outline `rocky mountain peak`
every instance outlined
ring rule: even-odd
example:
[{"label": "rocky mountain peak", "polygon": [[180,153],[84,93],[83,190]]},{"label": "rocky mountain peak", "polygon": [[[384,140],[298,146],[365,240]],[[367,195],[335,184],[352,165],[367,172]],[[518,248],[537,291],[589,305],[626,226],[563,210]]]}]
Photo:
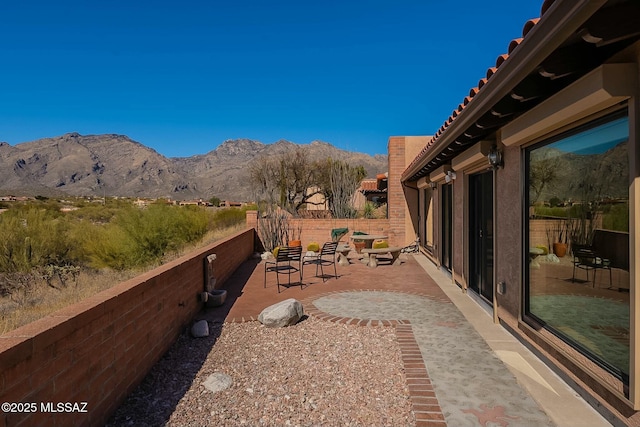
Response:
[{"label": "rocky mountain peak", "polygon": [[82,135],[75,132],[56,137],[18,144],[15,148],[6,143],[0,143],[3,148],[0,158],[0,194],[50,195],[63,194],[97,196],[169,197],[177,200],[217,197],[234,201],[251,201],[251,190],[247,184],[247,164],[260,155],[271,156],[304,146],[313,160],[329,157],[339,158],[357,165],[363,165],[371,177],[387,170],[386,157],[368,155],[340,150],[328,143],[318,141],[302,146],[283,139],[271,144],[266,144],[249,139],[228,139],[210,153],[178,158],[167,158],[154,150],[123,135],[112,134],[100,135]]},{"label": "rocky mountain peak", "polygon": [[248,139],[230,139],[225,141],[214,151],[220,154],[231,155],[235,155],[246,152],[251,151],[258,151],[265,145],[260,142]]}]

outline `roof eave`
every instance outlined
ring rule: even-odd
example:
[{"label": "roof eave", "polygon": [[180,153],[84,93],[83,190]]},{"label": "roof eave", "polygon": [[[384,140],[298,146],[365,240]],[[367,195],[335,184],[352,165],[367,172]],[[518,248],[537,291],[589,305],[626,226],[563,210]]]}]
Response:
[{"label": "roof eave", "polygon": [[513,51],[508,58],[487,81],[480,91],[443,131],[433,145],[409,165],[400,177],[402,182],[407,181],[415,175],[428,163],[472,125],[540,65],[542,61],[557,49],[562,43],[579,29],[582,24],[607,2],[607,0],[556,0],[544,14],[544,18],[540,20]]}]

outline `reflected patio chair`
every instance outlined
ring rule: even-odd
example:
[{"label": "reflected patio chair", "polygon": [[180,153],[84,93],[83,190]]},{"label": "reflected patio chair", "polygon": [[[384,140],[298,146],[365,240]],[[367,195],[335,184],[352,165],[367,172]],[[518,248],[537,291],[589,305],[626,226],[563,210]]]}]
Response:
[{"label": "reflected patio chair", "polygon": [[[265,261],[264,287],[266,288],[267,273],[271,272],[275,272],[278,289],[278,294],[280,291],[280,286],[290,287],[292,285],[291,278],[291,274],[297,272],[299,273],[300,279],[298,283],[292,283],[295,285],[299,284],[302,290],[302,279],[301,258],[302,246],[297,246],[295,247],[280,247],[277,252],[275,259]],[[286,284],[281,284],[279,278],[281,274],[288,274],[288,280]]]},{"label": "reflected patio chair", "polygon": [[573,261],[573,272],[572,281],[576,281],[576,268],[586,270],[587,282],[589,282],[589,271],[593,270],[593,287],[595,288],[597,269],[609,269],[609,288],[612,284],[612,276],[611,263],[609,259],[603,258],[597,255],[597,253],[591,249],[587,248],[579,248],[573,251],[574,260]]},{"label": "reflected patio chair", "polygon": [[[323,245],[318,255],[311,257],[305,257],[302,263],[302,276],[304,267],[307,264],[316,264],[316,277],[322,277],[324,283],[328,278],[325,276],[323,268],[325,266],[329,266],[333,264],[334,268],[334,278],[338,278],[336,266],[336,252],[339,242],[325,242]],[[320,268],[321,276],[318,276],[318,268]]]}]

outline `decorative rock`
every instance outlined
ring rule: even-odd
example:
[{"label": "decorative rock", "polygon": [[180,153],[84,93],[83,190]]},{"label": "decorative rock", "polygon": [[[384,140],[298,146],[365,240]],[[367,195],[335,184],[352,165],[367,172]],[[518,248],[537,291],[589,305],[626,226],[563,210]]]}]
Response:
[{"label": "decorative rock", "polygon": [[258,319],[262,324],[268,327],[283,327],[292,325],[298,322],[304,313],[302,304],[296,299],[291,298],[270,306],[266,308],[259,314]]},{"label": "decorative rock", "polygon": [[203,383],[206,389],[214,393],[222,391],[230,387],[233,382],[231,377],[223,373],[218,372],[208,376],[206,380]]},{"label": "decorative rock", "polygon": [[268,251],[265,252],[261,254],[261,258],[262,260],[266,260],[273,259],[274,257],[273,253]]},{"label": "decorative rock", "polygon": [[202,320],[195,323],[194,324],[191,329],[191,333],[194,337],[198,338],[201,337],[205,337],[209,335],[209,331],[208,324],[206,320]]}]

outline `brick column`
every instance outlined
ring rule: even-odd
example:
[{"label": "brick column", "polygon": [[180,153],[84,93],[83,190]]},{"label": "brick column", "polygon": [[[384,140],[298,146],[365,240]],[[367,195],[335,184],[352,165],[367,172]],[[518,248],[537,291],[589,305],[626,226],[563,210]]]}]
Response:
[{"label": "brick column", "polygon": [[249,210],[247,211],[246,212],[246,224],[247,228],[254,228],[257,233],[258,227],[258,211],[253,210]]},{"label": "brick column", "polygon": [[388,194],[389,244],[395,246],[404,246],[406,241],[405,230],[406,204],[404,193],[400,178],[406,168],[405,161],[405,136],[398,137],[390,137],[388,141]]}]

